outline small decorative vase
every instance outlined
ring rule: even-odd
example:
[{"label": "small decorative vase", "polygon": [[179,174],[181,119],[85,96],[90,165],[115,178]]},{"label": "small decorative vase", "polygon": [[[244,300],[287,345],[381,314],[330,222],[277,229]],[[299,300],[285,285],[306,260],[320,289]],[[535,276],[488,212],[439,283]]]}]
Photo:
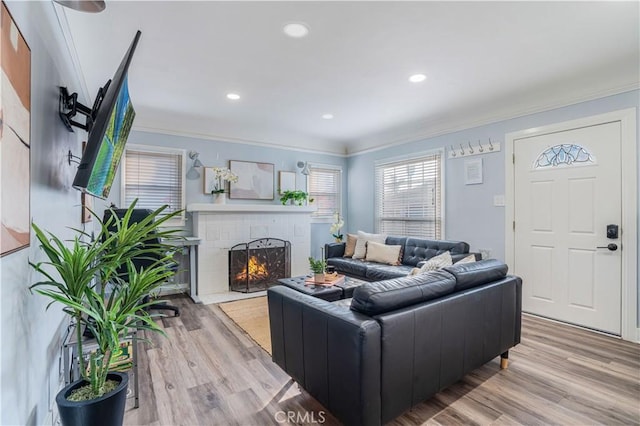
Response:
[{"label": "small decorative vase", "polygon": [[314,281],[317,283],[323,283],[325,279],[325,277],[324,273],[314,273]]},{"label": "small decorative vase", "polygon": [[226,193],[216,193],[218,194],[214,194],[214,201],[213,199],[214,204],[226,204]]},{"label": "small decorative vase", "polygon": [[341,243],[342,242],[342,238],[335,238],[335,242],[337,243]]}]

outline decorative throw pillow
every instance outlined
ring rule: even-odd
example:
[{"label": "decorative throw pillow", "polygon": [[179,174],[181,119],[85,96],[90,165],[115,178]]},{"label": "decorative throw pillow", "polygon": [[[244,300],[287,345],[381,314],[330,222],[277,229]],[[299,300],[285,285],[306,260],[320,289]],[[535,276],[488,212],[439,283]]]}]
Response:
[{"label": "decorative throw pillow", "polygon": [[345,247],[344,257],[352,257],[354,253],[357,239],[358,238],[356,234],[347,234],[347,238],[346,242]]},{"label": "decorative throw pillow", "polygon": [[450,252],[446,251],[438,255],[433,257],[429,259],[420,267],[420,272],[418,273],[423,273],[443,268],[443,267],[450,266],[453,264]]},{"label": "decorative throw pillow", "polygon": [[380,234],[375,234],[367,233],[362,231],[358,231],[358,236],[354,251],[353,258],[356,259],[364,259],[366,256],[366,249],[367,251],[366,242],[371,241],[379,243],[384,244],[386,240],[386,235]]},{"label": "decorative throw pillow", "polygon": [[365,260],[374,262],[383,263],[391,265],[399,265],[400,263],[399,258],[402,245],[387,245],[378,243],[370,240],[367,244],[366,256]]},{"label": "decorative throw pillow", "polygon": [[456,266],[458,264],[472,263],[476,261],[475,255],[471,254],[456,262],[455,261]]}]

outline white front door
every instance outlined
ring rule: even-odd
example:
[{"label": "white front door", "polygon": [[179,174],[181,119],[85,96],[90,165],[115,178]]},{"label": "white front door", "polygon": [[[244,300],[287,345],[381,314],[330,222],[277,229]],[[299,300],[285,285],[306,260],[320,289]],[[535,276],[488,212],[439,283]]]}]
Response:
[{"label": "white front door", "polygon": [[619,335],[621,331],[621,239],[607,237],[607,225],[621,225],[622,210],[621,187],[621,122],[601,124],[529,137],[523,136],[514,140],[514,216],[515,220],[514,263],[515,274],[523,278],[523,311]]}]

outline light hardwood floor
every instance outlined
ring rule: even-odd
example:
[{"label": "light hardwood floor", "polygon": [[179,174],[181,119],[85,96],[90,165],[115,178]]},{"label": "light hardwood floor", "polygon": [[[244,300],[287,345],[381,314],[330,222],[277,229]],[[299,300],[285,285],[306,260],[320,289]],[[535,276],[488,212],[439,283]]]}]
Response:
[{"label": "light hardwood floor", "polygon": [[[497,358],[395,420],[392,425],[446,424],[483,425],[543,425],[640,424],[640,345],[533,317],[523,316],[522,344],[510,351],[510,362],[508,370],[500,370]],[[140,344],[139,374],[140,380],[140,406],[137,410],[127,406],[125,425],[281,425],[289,412],[296,416],[294,424],[340,424],[318,402],[303,391],[249,338],[215,305],[195,305],[186,297],[176,297],[170,301],[181,307],[181,316],[160,319],[169,338],[153,335],[150,342]]]}]

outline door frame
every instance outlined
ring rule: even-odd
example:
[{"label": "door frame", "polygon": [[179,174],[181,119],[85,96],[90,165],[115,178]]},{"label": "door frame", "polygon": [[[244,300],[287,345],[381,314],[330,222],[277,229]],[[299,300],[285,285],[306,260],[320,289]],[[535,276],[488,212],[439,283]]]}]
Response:
[{"label": "door frame", "polygon": [[625,340],[640,342],[640,329],[637,324],[638,304],[638,228],[637,218],[638,202],[638,167],[636,125],[636,107],[597,115],[508,133],[505,136],[505,260],[510,269],[514,271],[515,230],[513,224],[515,220],[514,176],[515,178],[514,147],[515,140],[525,137],[531,137],[613,122],[621,122],[621,129],[622,220],[621,227],[622,262],[621,313],[621,337]]}]

